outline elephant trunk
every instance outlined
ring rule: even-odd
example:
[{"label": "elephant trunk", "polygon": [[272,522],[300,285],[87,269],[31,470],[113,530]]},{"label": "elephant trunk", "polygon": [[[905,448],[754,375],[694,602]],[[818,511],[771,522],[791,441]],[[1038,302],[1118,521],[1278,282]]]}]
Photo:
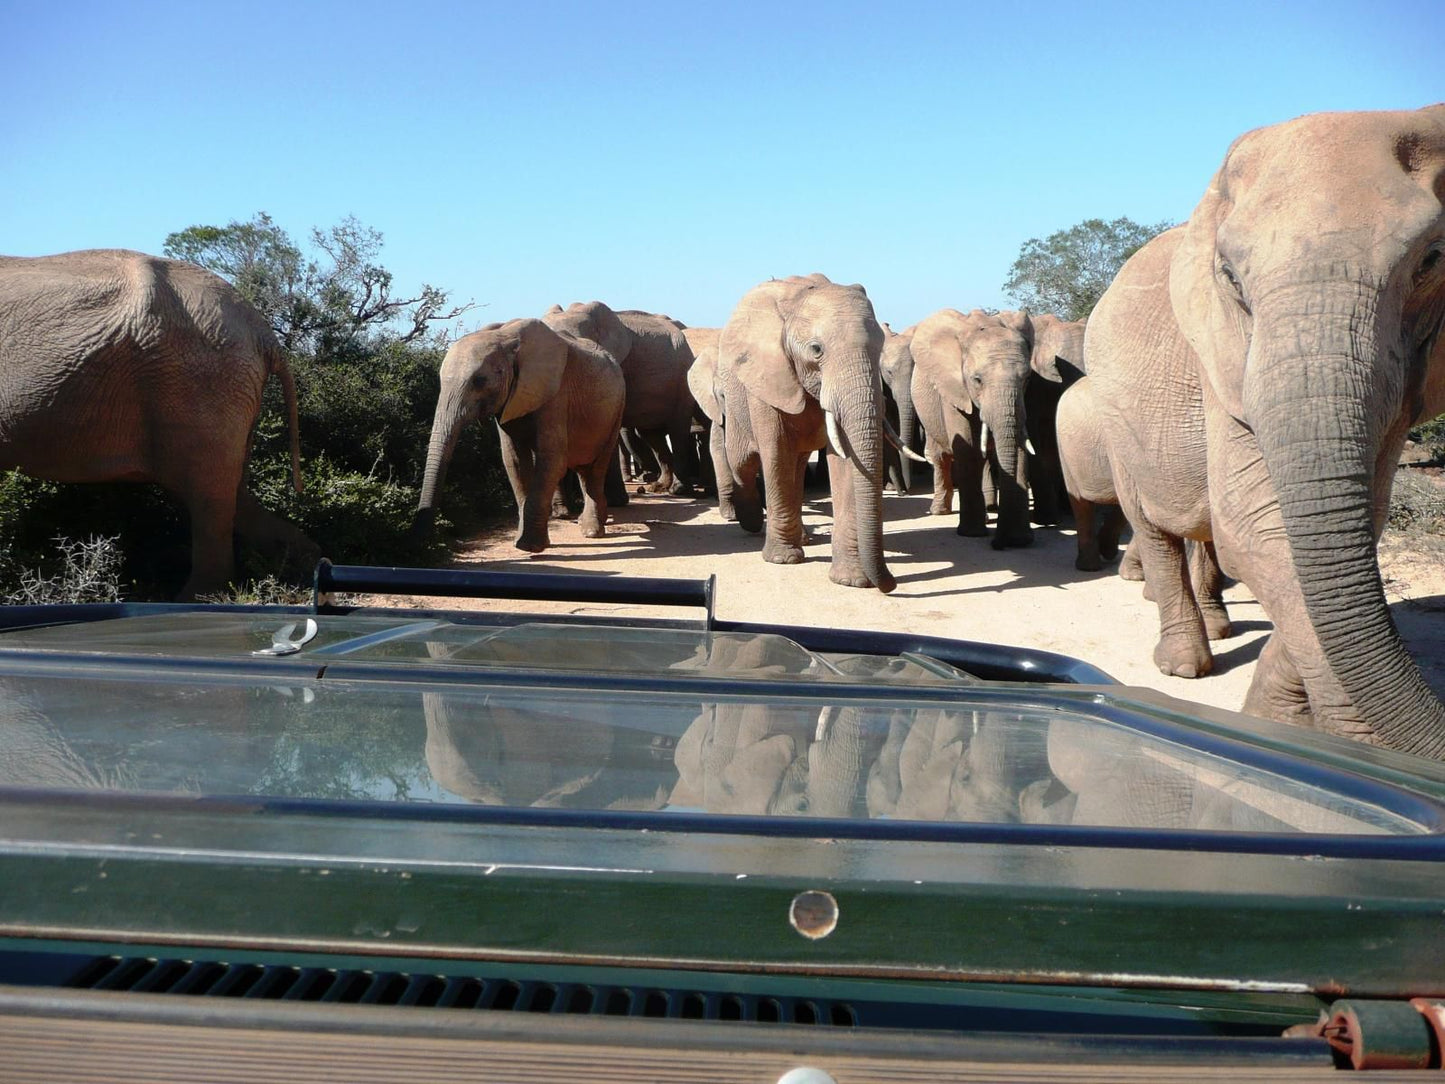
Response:
[{"label": "elephant trunk", "polygon": [[1305,610],[1327,667],[1351,703],[1329,703],[1329,685],[1309,681],[1314,659],[1292,657],[1307,682],[1314,714],[1332,730],[1368,734],[1385,746],[1436,758],[1445,757],[1445,706],[1433,695],[1406,650],[1391,619],[1378,567],[1375,520],[1378,457],[1398,413],[1401,388],[1386,359],[1392,351],[1391,321],[1377,311],[1378,288],[1342,284],[1321,310],[1318,286],[1277,288],[1257,315],[1244,384],[1244,413],[1253,426],[1275,492]]},{"label": "elephant trunk", "polygon": [[460,433],[466,422],[466,406],[458,394],[444,390],[439,398],[432,427],[416,519],[418,526],[427,526],[434,519],[439,491]]},{"label": "elephant trunk", "polygon": [[[899,436],[904,447],[917,451],[916,440],[918,429],[918,420],[908,381],[904,380],[894,385],[894,394],[898,406],[899,420]],[[912,462],[907,455],[900,455],[901,469],[905,492],[912,493]]]},{"label": "elephant trunk", "polygon": [[893,591],[897,583],[884,562],[882,535],[883,443],[882,426],[884,417],[881,385],[877,367],[865,353],[841,368],[850,377],[837,389],[836,412],[846,443],[846,451],[851,463],[853,507],[859,565],[873,586],[885,593]]},{"label": "elephant trunk", "polygon": [[1026,430],[1021,396],[1016,395],[1003,399],[996,409],[982,413],[991,433],[992,445],[987,454],[994,472],[998,493],[998,518],[993,540],[993,548],[1000,549],[1007,547],[1031,545],[1033,539],[1029,510],[1027,459],[1022,446]]}]

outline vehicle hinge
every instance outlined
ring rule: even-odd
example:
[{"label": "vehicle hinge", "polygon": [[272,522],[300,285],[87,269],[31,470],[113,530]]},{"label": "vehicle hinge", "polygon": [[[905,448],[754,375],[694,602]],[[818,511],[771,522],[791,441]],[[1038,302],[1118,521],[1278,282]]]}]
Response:
[{"label": "vehicle hinge", "polygon": [[1315,1024],[1299,1025],[1286,1030],[1285,1036],[1324,1038],[1338,1056],[1356,1070],[1397,1069],[1437,1069],[1442,1067],[1442,1051],[1445,1047],[1445,1001],[1428,998],[1417,998],[1409,1000],[1339,1000],[1322,1012]]}]

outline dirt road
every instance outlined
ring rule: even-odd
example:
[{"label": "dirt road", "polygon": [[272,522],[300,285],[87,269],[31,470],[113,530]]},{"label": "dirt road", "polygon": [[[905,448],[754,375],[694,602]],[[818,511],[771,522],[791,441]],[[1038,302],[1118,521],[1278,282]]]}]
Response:
[{"label": "dirt road", "polygon": [[[1073,569],[1074,541],[1072,529],[1037,529],[1033,548],[995,552],[986,540],[955,536],[956,517],[929,517],[927,496],[885,496],[887,560],[899,583],[893,595],[836,586],[828,580],[829,498],[820,493],[805,508],[805,521],[814,538],[803,564],[785,567],[766,563],[760,557],[761,540],[722,520],[711,502],[662,496],[637,496],[615,514],[604,539],[583,539],[574,522],[552,523],[553,548],[533,558],[512,547],[512,529],[500,530],[462,547],[457,567],[685,577],[718,576],[718,616],[741,620],[903,631],[1045,649],[1086,659],[1124,683],[1150,686],[1181,698],[1233,709],[1241,704],[1270,624],[1246,585],[1233,584],[1226,593],[1235,635],[1215,645],[1216,672],[1199,680],[1165,677],[1152,664],[1152,650],[1157,637],[1157,609],[1142,598],[1141,584],[1120,580],[1114,572],[1082,573]],[[1445,693],[1445,577],[1441,568],[1386,542],[1382,559],[1396,622],[1438,693]],[[577,611],[579,606],[535,604],[539,611]],[[447,600],[442,605],[481,608],[496,604]]]}]

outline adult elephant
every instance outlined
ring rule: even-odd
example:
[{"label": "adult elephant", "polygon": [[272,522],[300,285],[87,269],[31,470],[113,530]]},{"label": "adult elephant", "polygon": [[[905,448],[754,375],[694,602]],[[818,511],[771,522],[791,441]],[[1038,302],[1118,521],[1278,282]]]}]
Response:
[{"label": "adult elephant", "polygon": [[[1029,515],[1026,443],[1025,388],[1031,369],[1034,330],[1027,312],[984,313],[944,309],[916,325],[910,349],[915,364],[912,386],[913,401],[928,435],[925,452],[935,471],[934,514],[947,514],[951,488],[959,491],[959,535],[980,537],[988,534],[983,486],[985,455],[998,485],[998,518],[992,541],[993,549],[1030,545],[1034,539]],[[983,427],[992,432],[989,447],[984,448]]]},{"label": "adult elephant", "polygon": [[696,458],[692,450],[691,430],[694,402],[687,383],[687,372],[694,358],[680,324],[663,315],[633,310],[614,311],[601,302],[595,301],[551,309],[543,318],[550,327],[596,344],[618,361],[626,383],[626,401],[621,426],[640,431],[660,463],[661,477],[648,487],[658,492],[689,493],[696,480]]},{"label": "adult elephant", "polygon": [[759,471],[763,474],[768,516],[764,559],[788,565],[803,560],[802,490],[805,467],[812,451],[827,448],[834,523],[830,577],[834,583],[892,591],[896,584],[883,559],[881,503],[884,425],[879,359],[884,334],[862,286],[836,284],[819,274],[765,282],[745,294],[721,334],[718,347],[719,382],[723,390],[726,448],[739,524],[753,532],[763,527],[756,486]]},{"label": "adult elephant", "polygon": [[258,539],[314,548],[299,531],[263,510],[244,486],[244,471],[266,381],[273,373],[281,381],[290,425],[293,481],[300,491],[295,388],[284,353],[264,318],[225,281],[198,266],[124,250],[88,250],[35,258],[0,257],[0,469],[17,468],[35,477],[62,482],[136,481],[157,483],[178,497],[188,509],[193,563],[181,597],[225,589],[233,573],[233,530]]},{"label": "adult elephant", "polygon": [[[896,334],[885,324],[885,339],[880,359],[886,407],[890,423],[896,425],[901,445],[916,452],[921,450],[919,421],[912,397],[911,386],[914,364],[910,348],[915,328],[911,326]],[[899,494],[912,493],[913,459],[890,445],[886,450],[887,473]]]},{"label": "adult elephant", "polygon": [[502,457],[519,511],[518,549],[539,553],[549,546],[548,523],[555,491],[567,468],[578,469],[585,504],[579,521],[584,537],[602,537],[608,509],[604,482],[610,465],[614,467],[625,388],[622,374],[614,359],[588,342],[554,330],[540,320],[524,319],[489,326],[455,341],[449,348],[441,366],[441,382],[418,509],[419,522],[433,518],[441,485],[461,429],[475,418],[495,417],[500,434]]},{"label": "adult elephant", "polygon": [[1062,503],[1067,501],[1056,431],[1056,417],[1060,400],[1066,390],[1084,375],[1085,365],[1083,349],[1086,321],[1063,321],[1054,314],[1030,315],[1033,327],[1033,347],[1030,372],[1025,389],[1025,409],[1027,429],[1032,447],[1029,465],[1029,480],[1033,498],[1032,520],[1039,525],[1052,526],[1059,522]]},{"label": "adult elephant", "polygon": [[1086,349],[1091,381],[1102,375],[1093,321],[1109,309],[1115,346],[1108,364],[1108,437],[1121,499],[1137,532],[1146,579],[1155,586],[1166,637],[1172,635],[1163,587],[1178,601],[1181,561],[1167,536],[1136,517],[1176,535],[1214,539],[1224,569],[1251,586],[1276,627],[1256,667],[1244,710],[1434,757],[1445,756],[1445,708],[1424,683],[1391,622],[1374,552],[1407,429],[1445,410],[1445,205],[1445,104],[1415,111],[1313,115],[1246,134],[1236,141],[1187,224],[1154,240],[1132,259],[1091,316]]}]

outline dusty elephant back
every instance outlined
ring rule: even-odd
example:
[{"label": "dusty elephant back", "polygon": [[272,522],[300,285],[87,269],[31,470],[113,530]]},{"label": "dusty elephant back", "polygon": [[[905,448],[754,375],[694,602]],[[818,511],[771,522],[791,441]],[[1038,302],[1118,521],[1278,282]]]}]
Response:
[{"label": "dusty elephant back", "polygon": [[[245,436],[258,411],[267,374],[285,368],[284,355],[265,321],[227,282],[197,266],[123,250],[92,250],[45,257],[0,259],[0,442],[6,462],[59,482],[152,477],[143,456],[159,430],[172,430],[189,416],[198,426],[242,413],[246,424],[231,428]],[[85,438],[84,454],[56,437],[56,425]]]}]

